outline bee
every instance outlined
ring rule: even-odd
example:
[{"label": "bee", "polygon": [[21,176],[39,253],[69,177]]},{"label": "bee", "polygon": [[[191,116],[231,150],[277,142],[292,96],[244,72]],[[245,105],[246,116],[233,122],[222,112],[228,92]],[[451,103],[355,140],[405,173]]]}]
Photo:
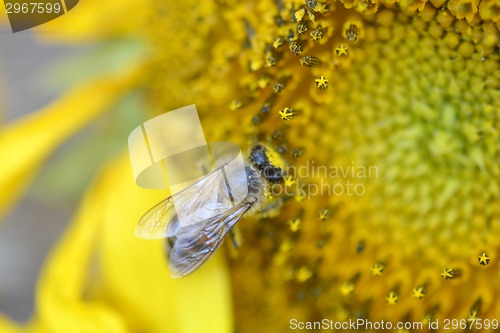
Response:
[{"label": "bee", "polygon": [[[230,179],[231,175],[224,171],[224,164],[192,185],[162,201],[145,213],[139,221],[135,233],[138,238],[152,239],[165,238],[165,247],[171,276],[175,278],[183,277],[195,271],[211,256],[234,226],[244,215],[266,210],[266,199],[264,195],[265,189],[272,184],[282,183],[284,174],[283,162],[273,149],[261,143],[256,143],[250,149],[248,158],[244,162],[244,168],[246,175],[246,181],[238,182]],[[246,196],[238,203],[229,208],[221,210],[214,207],[220,207],[221,193],[228,192],[232,203],[234,192],[241,190],[241,187],[247,187]],[[178,202],[189,221],[181,223],[176,210]],[[232,181],[232,189],[227,183]]]}]

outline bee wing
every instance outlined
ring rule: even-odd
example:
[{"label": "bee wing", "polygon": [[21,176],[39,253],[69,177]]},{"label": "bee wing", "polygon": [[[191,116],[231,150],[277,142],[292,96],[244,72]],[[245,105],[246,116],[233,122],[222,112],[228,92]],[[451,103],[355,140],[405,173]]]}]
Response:
[{"label": "bee wing", "polygon": [[246,199],[234,207],[219,215],[210,218],[196,224],[179,228],[173,237],[169,238],[167,244],[167,250],[169,257],[169,267],[173,277],[177,278],[185,276],[191,273],[201,266],[217,248],[231,229],[252,206],[255,201],[250,199]]},{"label": "bee wing", "polygon": [[147,239],[156,239],[168,237],[168,225],[173,220],[176,215],[173,199],[171,196],[157,204],[149,210],[141,217],[135,230],[135,234],[138,238]]},{"label": "bee wing", "polygon": [[[227,211],[234,206],[235,206],[230,195],[231,191],[228,187],[227,179],[221,167],[206,176],[194,184],[157,204],[142,216],[136,228],[135,233],[138,238],[149,239],[157,239],[173,236],[178,228],[193,225],[219,215]],[[235,186],[246,186],[246,182],[241,184],[236,183]],[[175,226],[171,225],[173,221],[177,222]]]}]

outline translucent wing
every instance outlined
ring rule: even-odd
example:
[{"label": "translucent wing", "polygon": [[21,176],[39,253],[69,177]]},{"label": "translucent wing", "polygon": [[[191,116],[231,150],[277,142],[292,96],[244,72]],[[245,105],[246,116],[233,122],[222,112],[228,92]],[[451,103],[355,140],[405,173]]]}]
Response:
[{"label": "translucent wing", "polygon": [[230,230],[252,206],[256,202],[252,198],[247,198],[234,207],[217,216],[212,217],[196,224],[182,227],[178,227],[176,216],[173,220],[172,227],[175,235],[167,238],[167,252],[169,259],[169,267],[173,277],[182,277],[191,273],[201,266],[217,248]]},{"label": "translucent wing", "polygon": [[149,210],[141,217],[135,230],[135,234],[138,238],[149,239],[156,239],[168,237],[167,227],[176,214],[172,196],[157,204]]},{"label": "translucent wing", "polygon": [[238,205],[233,200],[231,188],[246,188],[247,184],[244,178],[237,183],[231,178],[232,185],[229,189],[227,176],[222,167],[209,174],[191,186],[159,203],[149,210],[140,220],[136,228],[135,233],[137,237],[147,239],[156,239],[169,237],[173,235],[172,227],[169,225],[176,215],[182,217],[176,221],[180,227],[184,227],[196,224],[224,213],[229,209]]}]

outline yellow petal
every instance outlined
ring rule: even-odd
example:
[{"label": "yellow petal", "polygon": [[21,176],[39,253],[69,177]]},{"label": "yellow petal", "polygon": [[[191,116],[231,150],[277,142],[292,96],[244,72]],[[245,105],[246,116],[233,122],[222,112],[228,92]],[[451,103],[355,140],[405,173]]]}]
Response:
[{"label": "yellow petal", "polygon": [[135,224],[144,211],[164,197],[164,192],[139,189],[135,184],[127,155],[105,170],[98,181],[87,194],[74,221],[50,256],[44,268],[38,285],[36,315],[30,325],[33,332],[62,333],[70,332],[101,333],[136,332],[189,333],[228,333],[233,331],[230,282],[221,251],[212,258],[198,271],[186,278],[172,279],[169,275],[161,241],[138,240],[134,235]]},{"label": "yellow petal", "polygon": [[0,27],[4,29],[7,27],[9,20],[8,22],[8,17],[6,12],[4,10],[0,10]]},{"label": "yellow petal", "polygon": [[[79,1],[75,7],[63,15],[51,21],[45,23],[35,28],[35,30],[43,32],[51,32],[38,34],[38,37],[42,39],[59,40],[68,43],[78,43],[82,41],[97,40],[119,35],[128,36],[139,34],[145,26],[151,6],[147,0],[110,0],[106,1],[92,0],[86,0],[84,1]],[[2,5],[2,10],[0,10],[0,23],[4,30],[10,30],[8,17]]]},{"label": "yellow petal", "polygon": [[6,318],[1,315],[0,316],[0,332],[5,333],[16,333],[20,332],[20,329],[14,325]]},{"label": "yellow petal", "polygon": [[15,202],[29,183],[42,162],[63,142],[106,110],[129,85],[133,75],[129,75],[125,79],[121,77],[111,78],[102,78],[75,89],[59,100],[39,111],[31,114],[14,123],[5,126],[0,132],[0,217],[5,213],[9,206]]},{"label": "yellow petal", "polygon": [[187,277],[179,279],[172,279],[168,270],[164,250],[164,241],[152,241],[137,239],[133,233],[138,220],[147,210],[166,196],[165,192],[140,189],[135,185],[128,156],[119,161],[105,212],[106,216],[102,236],[102,243],[100,255],[103,280],[104,284],[102,296],[116,304],[136,332],[215,333],[233,332],[232,322],[233,318],[230,288],[231,284],[223,259],[222,251],[218,251],[198,271]]},{"label": "yellow petal", "polygon": [[143,29],[146,29],[146,24],[151,6],[148,0],[110,0],[106,1],[94,0],[81,1],[71,10],[62,16],[45,24],[36,29],[42,31],[49,31],[54,32],[49,34],[43,33],[37,35],[41,39],[59,40],[67,43],[78,43],[82,41],[99,40],[119,36],[130,36],[143,33]]},{"label": "yellow petal", "polygon": [[111,305],[102,303],[98,300],[87,300],[84,295],[87,290],[88,280],[94,252],[98,241],[99,231],[103,222],[103,211],[109,191],[111,177],[108,169],[90,190],[85,197],[77,215],[59,243],[52,252],[42,272],[36,295],[36,316],[32,324],[36,331],[56,333],[77,332],[107,332],[111,333],[126,332],[124,321],[116,312]]}]

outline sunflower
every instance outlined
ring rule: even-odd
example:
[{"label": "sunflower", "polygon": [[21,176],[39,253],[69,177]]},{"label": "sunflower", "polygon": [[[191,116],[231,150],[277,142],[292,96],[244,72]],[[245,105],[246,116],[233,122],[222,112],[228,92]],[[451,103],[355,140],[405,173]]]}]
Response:
[{"label": "sunflower", "polygon": [[[259,140],[271,145],[291,167],[283,186],[291,189],[277,217],[253,217],[238,223],[241,243],[237,250],[227,246],[197,272],[180,280],[169,280],[161,242],[135,240],[133,227],[142,213],[167,194],[139,189],[133,183],[128,158],[124,152],[110,161],[87,193],[73,223],[49,257],[37,289],[37,310],[27,330],[57,332],[286,332],[296,323],[357,320],[424,323],[452,319],[469,324],[500,319],[498,267],[500,217],[500,149],[499,126],[500,92],[500,1],[490,0],[204,1],[169,2],[153,0],[139,4],[113,0],[105,7],[93,0],[52,24],[63,31],[62,41],[100,39],[104,44],[118,38],[146,41],[148,53],[141,61],[87,80],[54,105],[14,124],[6,125],[0,136],[3,174],[0,207],[6,210],[22,192],[46,157],[67,137],[106,111],[111,103],[132,91],[144,91],[144,108],[135,111],[147,118],[187,104],[197,104],[208,141],[230,141],[245,147]],[[95,29],[99,19],[110,20],[102,32]],[[63,117],[67,109],[74,109],[75,117]],[[6,329],[17,330],[16,326],[5,320]]]}]

